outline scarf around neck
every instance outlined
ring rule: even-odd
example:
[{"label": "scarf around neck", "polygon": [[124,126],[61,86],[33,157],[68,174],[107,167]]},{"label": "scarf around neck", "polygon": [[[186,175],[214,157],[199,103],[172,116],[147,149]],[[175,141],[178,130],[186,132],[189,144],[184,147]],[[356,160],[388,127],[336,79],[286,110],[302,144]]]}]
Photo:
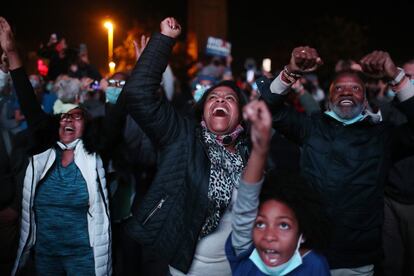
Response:
[{"label": "scarf around neck", "polygon": [[220,219],[225,212],[231,201],[233,189],[238,187],[239,180],[244,166],[243,160],[240,153],[241,152],[239,148],[241,144],[240,142],[236,143],[236,153],[232,153],[225,149],[216,135],[212,133],[206,128],[205,124],[202,124],[202,137],[208,149],[208,156],[211,162],[208,193],[209,203],[207,214],[207,218],[201,230],[200,239],[215,231],[220,221]]}]

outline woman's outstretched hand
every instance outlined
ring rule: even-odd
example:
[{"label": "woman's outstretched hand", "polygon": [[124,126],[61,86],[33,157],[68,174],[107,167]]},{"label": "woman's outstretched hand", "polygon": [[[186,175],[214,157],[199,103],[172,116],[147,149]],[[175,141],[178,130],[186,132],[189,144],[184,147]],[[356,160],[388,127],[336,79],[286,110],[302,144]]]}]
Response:
[{"label": "woman's outstretched hand", "polygon": [[0,44],[2,49],[6,54],[10,52],[16,51],[16,45],[12,31],[10,26],[6,19],[2,17],[0,17]]},{"label": "woman's outstretched hand", "polygon": [[9,63],[9,69],[13,70],[19,67],[21,67],[21,62],[19,56],[17,52],[17,47],[15,42],[13,33],[9,24],[4,17],[0,17],[0,45],[3,51],[6,55]]},{"label": "woman's outstretched hand", "polygon": [[139,43],[135,40],[133,40],[133,43],[135,51],[136,57],[136,61],[138,61],[140,57],[143,52],[149,41],[150,37],[146,37],[145,35],[142,35]]}]

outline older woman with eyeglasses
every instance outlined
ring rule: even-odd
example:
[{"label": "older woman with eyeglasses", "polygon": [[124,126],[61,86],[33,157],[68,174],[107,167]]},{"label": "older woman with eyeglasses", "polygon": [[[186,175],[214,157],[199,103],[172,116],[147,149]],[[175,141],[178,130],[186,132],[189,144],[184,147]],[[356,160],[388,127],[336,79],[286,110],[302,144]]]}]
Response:
[{"label": "older woman with eyeglasses", "polygon": [[86,139],[89,122],[86,111],[79,107],[72,108],[57,116],[50,116],[44,113],[36,100],[35,95],[21,63],[10,27],[6,20],[0,16],[0,43],[9,60],[11,74],[23,112],[28,122],[30,133],[27,143],[30,147],[30,157],[22,180],[23,184],[20,239],[13,274],[19,273],[30,253],[34,251],[34,259],[36,274],[41,275],[108,275],[112,274],[111,257],[111,234],[107,192],[102,161],[97,152],[96,144],[90,142]]}]

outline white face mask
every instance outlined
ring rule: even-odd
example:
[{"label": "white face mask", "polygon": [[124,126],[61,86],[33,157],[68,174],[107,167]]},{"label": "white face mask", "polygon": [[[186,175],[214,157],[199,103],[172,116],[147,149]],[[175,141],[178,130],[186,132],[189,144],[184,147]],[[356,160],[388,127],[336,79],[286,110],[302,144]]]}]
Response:
[{"label": "white face mask", "polygon": [[249,258],[256,266],[261,272],[267,275],[276,276],[281,276],[286,275],[291,272],[302,264],[302,258],[299,251],[300,244],[304,242],[302,238],[303,235],[301,233],[298,240],[297,246],[294,253],[290,259],[286,262],[280,265],[272,267],[268,266],[264,264],[259,254],[255,248]]},{"label": "white face mask", "polygon": [[79,138],[77,139],[76,139],[70,143],[69,144],[65,144],[59,141],[57,141],[58,146],[63,150],[71,150],[75,149],[76,146],[80,140]]}]

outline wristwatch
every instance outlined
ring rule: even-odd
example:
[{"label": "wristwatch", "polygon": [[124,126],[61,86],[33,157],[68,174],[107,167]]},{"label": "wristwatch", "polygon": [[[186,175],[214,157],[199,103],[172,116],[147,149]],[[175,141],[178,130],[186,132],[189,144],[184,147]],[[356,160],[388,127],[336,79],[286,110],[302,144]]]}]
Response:
[{"label": "wristwatch", "polygon": [[405,76],[405,71],[401,68],[399,67],[397,68],[399,72],[398,73],[396,77],[390,81],[389,80],[389,84],[392,86],[395,86],[399,84],[403,79]]}]

